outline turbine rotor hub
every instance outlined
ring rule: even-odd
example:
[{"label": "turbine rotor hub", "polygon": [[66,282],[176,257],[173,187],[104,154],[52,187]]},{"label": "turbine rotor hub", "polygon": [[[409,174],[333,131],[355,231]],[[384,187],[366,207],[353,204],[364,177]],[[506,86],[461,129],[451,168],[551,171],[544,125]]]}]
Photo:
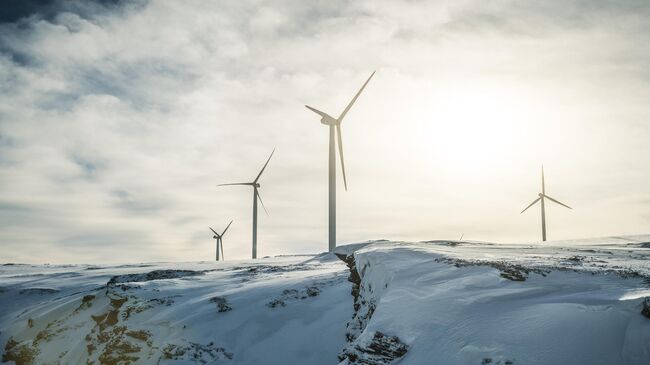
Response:
[{"label": "turbine rotor hub", "polygon": [[339,122],[337,120],[329,116],[323,116],[321,120],[321,123],[325,125],[335,125]]}]

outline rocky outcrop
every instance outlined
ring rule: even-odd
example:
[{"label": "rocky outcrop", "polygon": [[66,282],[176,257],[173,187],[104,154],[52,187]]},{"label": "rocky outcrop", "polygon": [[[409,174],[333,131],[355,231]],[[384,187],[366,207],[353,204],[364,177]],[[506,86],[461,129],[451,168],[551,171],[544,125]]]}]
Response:
[{"label": "rocky outcrop", "polygon": [[378,331],[373,334],[370,340],[355,344],[353,347],[344,350],[340,357],[347,359],[349,365],[357,364],[370,365],[386,365],[403,356],[408,352],[408,345],[402,343],[398,337],[394,336],[388,336]]},{"label": "rocky outcrop", "polygon": [[217,296],[216,297],[212,297],[209,301],[216,304],[218,313],[219,312],[225,312],[233,310],[230,304],[226,298]]},{"label": "rocky outcrop", "polygon": [[293,289],[285,289],[279,297],[272,300],[265,305],[270,308],[285,307],[288,302],[295,300],[303,300],[312,297],[318,296],[320,293],[320,289],[316,286],[310,286],[301,290]]},{"label": "rocky outcrop", "polygon": [[[351,294],[354,299],[354,313],[352,318],[346,326],[346,345],[338,355],[340,361],[347,360],[347,364],[380,365],[385,365],[405,355],[408,350],[408,345],[404,344],[397,336],[389,336],[379,331],[374,332],[371,336],[362,336],[365,329],[374,314],[378,297],[370,283],[364,283],[363,278],[369,265],[363,266],[360,273],[353,253],[348,255],[336,253],[337,257],[346,263],[351,272],[348,279],[352,284]],[[386,288],[389,284],[385,282],[380,286]]]},{"label": "rocky outcrop", "polygon": [[144,273],[132,274],[118,275],[111,277],[107,284],[109,286],[122,283],[137,282],[142,282],[156,280],[171,279],[192,276],[203,275],[204,271],[182,270],[155,270],[150,272]]},{"label": "rocky outcrop", "polygon": [[650,297],[645,297],[642,304],[642,309],[641,314],[648,318],[650,318]]}]

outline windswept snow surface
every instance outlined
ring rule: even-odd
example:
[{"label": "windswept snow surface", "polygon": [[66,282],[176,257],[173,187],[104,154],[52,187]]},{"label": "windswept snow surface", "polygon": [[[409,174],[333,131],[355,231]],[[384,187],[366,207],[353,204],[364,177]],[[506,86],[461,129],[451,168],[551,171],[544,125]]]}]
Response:
[{"label": "windswept snow surface", "polygon": [[294,364],[337,364],[337,355],[345,341],[345,325],[353,313],[347,266],[332,254],[315,256],[286,256],[253,261],[185,263],[165,263],[113,266],[0,265],[0,349],[4,348],[4,359],[27,363],[85,364],[88,358],[96,364],[167,364]]},{"label": "windswept snow surface", "polygon": [[475,242],[433,241],[415,243],[401,242],[376,242],[360,247],[342,247],[338,249],[339,255],[353,258],[359,278],[359,293],[355,318],[348,327],[348,337],[352,339],[342,354],[347,356],[343,364],[386,364],[377,353],[376,333],[397,338],[392,350],[400,343],[409,348],[407,353],[394,361],[402,364],[650,364],[650,319],[641,314],[643,297],[650,296],[650,236],[635,236],[603,239],[511,245]]},{"label": "windswept snow surface", "polygon": [[650,364],[650,319],[641,314],[644,297],[650,297],[650,236],[627,237],[527,244],[497,244],[461,241],[395,242],[379,241],[338,247],[336,255],[285,256],[244,261],[185,263],[157,263],[111,266],[99,265],[0,265],[0,346],[4,361],[22,364],[82,364],[310,364],[373,365],[390,364]]}]

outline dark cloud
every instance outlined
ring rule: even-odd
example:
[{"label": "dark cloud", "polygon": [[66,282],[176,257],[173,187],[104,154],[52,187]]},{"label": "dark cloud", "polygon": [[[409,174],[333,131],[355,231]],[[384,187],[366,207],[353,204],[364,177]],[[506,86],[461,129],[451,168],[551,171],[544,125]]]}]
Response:
[{"label": "dark cloud", "polygon": [[100,160],[92,159],[83,156],[78,154],[73,154],[71,157],[72,161],[78,166],[79,166],[84,176],[90,178],[94,177],[100,170],[106,167],[106,163]]},{"label": "dark cloud", "polygon": [[96,13],[98,8],[110,9],[120,4],[124,0],[92,0],[88,1],[76,0],[2,0],[2,11],[0,11],[0,23],[15,23],[26,18],[33,17],[41,19],[50,20],[58,14],[62,12],[71,12],[79,15],[83,17],[89,17]]}]

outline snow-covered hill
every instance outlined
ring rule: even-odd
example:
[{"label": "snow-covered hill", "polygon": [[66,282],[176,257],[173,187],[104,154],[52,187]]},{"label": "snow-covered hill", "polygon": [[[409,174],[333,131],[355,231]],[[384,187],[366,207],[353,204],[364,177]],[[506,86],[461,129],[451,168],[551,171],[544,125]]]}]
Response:
[{"label": "snow-covered hill", "polygon": [[197,364],[466,364],[650,364],[650,299],[644,315],[644,298],[650,297],[650,236],[629,237],[513,245],[450,241],[406,242],[379,241],[338,247],[335,255],[288,256],[236,262],[164,263],[111,266],[0,265],[0,338],[4,361],[22,364],[60,363],[131,364],[170,363]]},{"label": "snow-covered hill", "polygon": [[337,354],[344,344],[345,324],[353,314],[347,267],[333,255],[315,256],[288,256],[244,262],[162,263],[115,266],[44,266],[20,265],[0,266],[0,342],[4,347],[4,359],[24,363],[85,364],[87,359],[96,364],[154,363],[207,364],[290,364],[301,358],[304,364],[337,364]]}]

